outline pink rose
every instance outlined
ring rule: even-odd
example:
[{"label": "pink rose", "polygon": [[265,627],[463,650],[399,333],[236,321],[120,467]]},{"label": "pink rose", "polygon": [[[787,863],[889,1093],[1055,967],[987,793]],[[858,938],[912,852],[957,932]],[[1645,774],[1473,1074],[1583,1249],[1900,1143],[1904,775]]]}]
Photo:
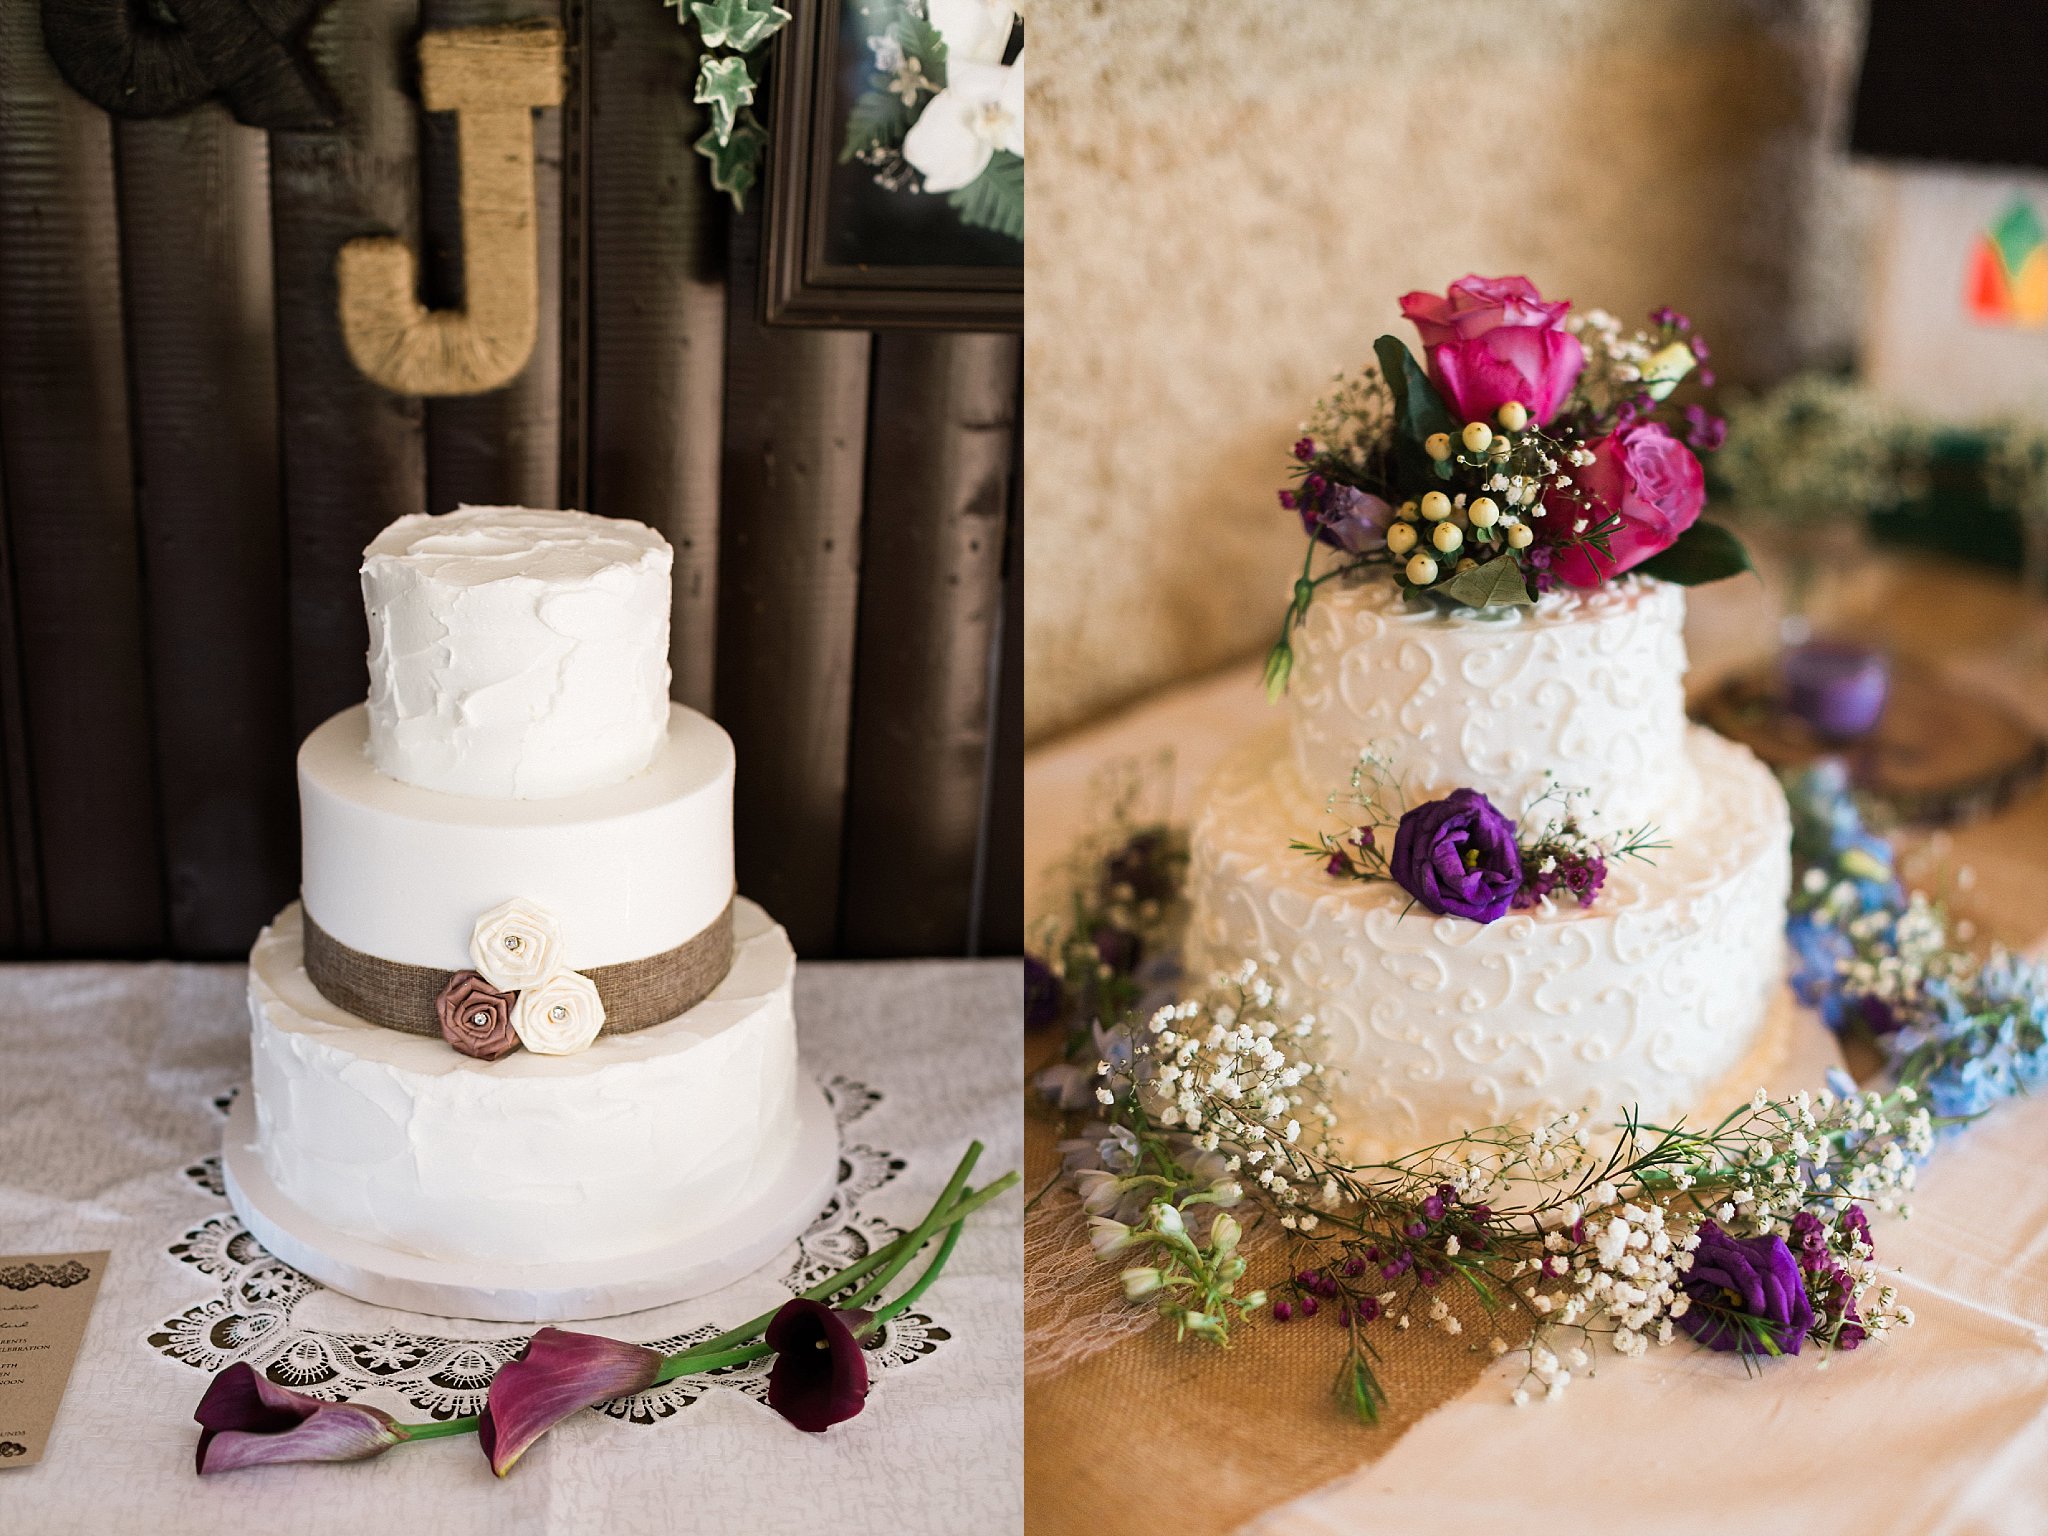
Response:
[{"label": "pink rose", "polygon": [[[1606,538],[1611,560],[1586,545],[1556,544],[1549,568],[1572,587],[1590,588],[1629,570],[1672,545],[1697,518],[1704,503],[1704,473],[1696,456],[1659,424],[1642,423],[1587,444],[1595,462],[1577,471],[1575,480],[1593,505],[1590,513],[1579,513],[1572,503],[1552,499],[1546,521],[1559,522],[1567,516],[1590,516],[1589,532],[1602,518],[1618,513],[1620,522]],[[1561,540],[1573,532],[1568,522],[1544,531]]]},{"label": "pink rose", "polygon": [[1524,277],[1484,278],[1470,274],[1453,283],[1444,296],[1414,291],[1401,298],[1402,313],[1416,325],[1425,345],[1428,373],[1460,421],[1492,421],[1499,407],[1511,400],[1522,404],[1538,424],[1549,422],[1569,395],[1585,362],[1578,339],[1561,328],[1570,301],[1546,302]]}]

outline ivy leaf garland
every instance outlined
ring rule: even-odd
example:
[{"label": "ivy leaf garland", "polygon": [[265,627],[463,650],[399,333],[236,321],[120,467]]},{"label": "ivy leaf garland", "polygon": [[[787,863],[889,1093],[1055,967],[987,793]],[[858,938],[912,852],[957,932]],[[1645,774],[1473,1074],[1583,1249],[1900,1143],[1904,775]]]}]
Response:
[{"label": "ivy leaf garland", "polygon": [[704,49],[692,100],[710,108],[711,127],[692,144],[695,152],[707,160],[713,187],[731,197],[735,208],[743,211],[746,193],[758,182],[760,161],[769,136],[751,109],[760,81],[745,56],[761,46],[792,19],[790,12],[767,0],[663,0],[677,11],[679,24],[687,26],[694,17]]},{"label": "ivy leaf garland", "polygon": [[752,103],[754,96],[754,82],[744,57],[706,55],[702,60],[693,101],[710,107],[712,120],[712,135],[721,147],[729,147],[741,111]]},{"label": "ivy leaf garland", "polygon": [[692,3],[689,9],[697,21],[706,48],[730,48],[741,54],[750,52],[792,19],[791,13],[766,0],[713,0],[713,3]]}]

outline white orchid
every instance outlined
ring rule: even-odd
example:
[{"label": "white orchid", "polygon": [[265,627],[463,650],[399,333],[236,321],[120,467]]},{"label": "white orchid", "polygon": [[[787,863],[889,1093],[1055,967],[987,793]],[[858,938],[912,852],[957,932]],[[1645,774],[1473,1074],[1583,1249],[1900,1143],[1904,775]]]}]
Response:
[{"label": "white orchid", "polygon": [[930,0],[928,18],[946,45],[946,86],[929,101],[906,135],[901,149],[905,159],[923,175],[925,190],[936,193],[958,190],[980,176],[997,150],[1024,155],[1024,55],[1008,66],[1001,61],[1015,22],[1015,9],[1004,0]]}]

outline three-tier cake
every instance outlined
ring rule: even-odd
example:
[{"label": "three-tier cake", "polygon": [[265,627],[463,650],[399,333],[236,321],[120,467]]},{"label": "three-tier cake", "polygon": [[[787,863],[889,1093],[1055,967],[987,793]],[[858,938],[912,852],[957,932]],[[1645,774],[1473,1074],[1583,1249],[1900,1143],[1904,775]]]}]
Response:
[{"label": "three-tier cake", "polygon": [[255,943],[248,978],[254,1084],[228,1128],[226,1167],[236,1209],[272,1251],[339,1290],[418,1310],[523,1320],[588,1316],[658,1304],[715,1287],[762,1263],[818,1214],[836,1166],[836,1139],[818,1091],[800,1072],[792,1003],[794,956],[783,930],[733,889],[733,745],[719,725],[667,698],[672,551],[651,528],[583,513],[467,507],[441,517],[402,517],[368,547],[361,574],[369,633],[369,699],[320,725],[299,751],[303,890]]}]

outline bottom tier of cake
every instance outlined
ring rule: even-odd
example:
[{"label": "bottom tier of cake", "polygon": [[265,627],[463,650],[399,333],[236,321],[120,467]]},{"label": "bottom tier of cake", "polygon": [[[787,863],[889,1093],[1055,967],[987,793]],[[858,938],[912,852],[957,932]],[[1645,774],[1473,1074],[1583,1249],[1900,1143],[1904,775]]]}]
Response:
[{"label": "bottom tier of cake", "polygon": [[1476,1127],[1581,1109],[1606,1117],[1631,1104],[1652,1122],[1694,1112],[1757,1057],[1771,1000],[1782,990],[1790,825],[1784,797],[1771,773],[1744,748],[1696,728],[1686,743],[1702,788],[1697,810],[1653,863],[1616,860],[1593,907],[1545,904],[1484,925],[1419,909],[1398,886],[1337,879],[1289,844],[1331,826],[1322,803],[1299,784],[1282,729],[1255,738],[1220,767],[1192,834],[1190,964],[1196,977],[1255,958],[1329,1031],[1325,1062],[1340,1074],[1334,1098],[1352,1153],[1369,1157],[1418,1147]]},{"label": "bottom tier of cake", "polygon": [[460,1263],[525,1266],[620,1258],[711,1236],[793,1151],[798,1133],[798,1062],[792,1001],[795,956],[784,932],[757,906],[741,899],[734,906],[735,958],[728,976],[705,1001],[673,1020],[629,1034],[605,1037],[569,1057],[518,1053],[489,1064],[458,1054],[441,1041],[369,1025],[326,1002],[302,969],[300,909],[289,907],[256,941],[249,978],[257,1153],[270,1182],[301,1209],[335,1229],[402,1252]]}]

